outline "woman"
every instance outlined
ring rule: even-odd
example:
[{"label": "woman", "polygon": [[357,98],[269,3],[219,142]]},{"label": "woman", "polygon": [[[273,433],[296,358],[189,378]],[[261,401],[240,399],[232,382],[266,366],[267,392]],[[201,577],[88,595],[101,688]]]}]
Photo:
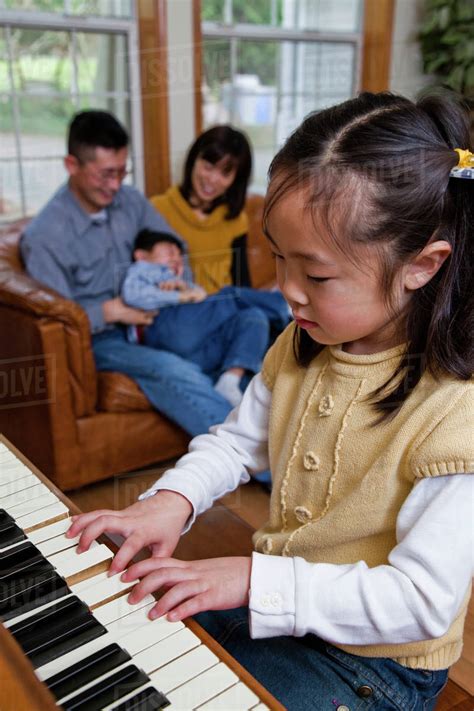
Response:
[{"label": "woman", "polygon": [[202,133],[189,150],[185,165],[182,185],[169,188],[164,194],[153,197],[151,201],[154,206],[165,218],[173,229],[187,241],[195,280],[209,293],[214,293],[226,285],[249,286],[250,282],[246,254],[246,235],[248,228],[247,217],[243,211],[252,162],[250,146],[244,134],[228,126],[217,126]]}]

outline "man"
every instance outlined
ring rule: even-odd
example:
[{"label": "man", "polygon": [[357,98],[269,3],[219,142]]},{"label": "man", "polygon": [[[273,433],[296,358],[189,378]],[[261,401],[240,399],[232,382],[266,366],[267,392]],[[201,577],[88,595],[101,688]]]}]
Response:
[{"label": "man", "polygon": [[128,136],[125,130],[113,116],[107,112],[90,110],[77,113],[69,126],[68,153],[64,162],[69,178],[27,227],[21,239],[21,252],[29,274],[66,297],[75,300],[85,309],[90,321],[94,356],[98,370],[123,372],[135,380],[155,408],[180,425],[193,436],[207,431],[210,426],[223,421],[231,408],[230,404],[214,390],[212,382],[196,365],[168,352],[126,342],[126,325],[148,325],[156,314],[126,306],[119,295],[125,271],[131,262],[134,238],[141,229],[173,232],[166,222],[137,190],[122,183],[127,172]]}]

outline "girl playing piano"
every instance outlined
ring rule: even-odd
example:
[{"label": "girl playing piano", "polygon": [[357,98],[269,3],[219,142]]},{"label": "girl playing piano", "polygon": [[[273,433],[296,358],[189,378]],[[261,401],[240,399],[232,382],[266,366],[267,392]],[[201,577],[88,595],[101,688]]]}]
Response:
[{"label": "girl playing piano", "polygon": [[[240,404],[225,422],[193,440],[187,453],[135,504],[122,512],[98,511],[76,517],[69,535],[82,533],[79,546],[82,551],[105,529],[126,537],[111,569],[121,573],[139,548],[150,545],[152,558],[132,565],[122,578],[141,579],[128,598],[134,603],[153,590],[166,590],[150,614],[176,620],[192,615],[289,709],[433,709],[447,678],[447,668],[459,658],[472,574],[472,514],[474,461],[473,308],[473,187],[467,118],[450,98],[428,97],[416,103],[391,94],[367,94],[307,117],[272,162],[264,226],[275,257],[278,283],[296,319],[274,344]],[[269,466],[274,480],[268,523],[254,535],[254,556],[184,562],[171,557],[181,533],[214,501]]]}]

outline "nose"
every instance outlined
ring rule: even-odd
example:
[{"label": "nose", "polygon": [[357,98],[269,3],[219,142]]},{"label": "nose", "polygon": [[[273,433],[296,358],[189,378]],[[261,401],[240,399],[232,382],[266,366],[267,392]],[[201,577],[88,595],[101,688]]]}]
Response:
[{"label": "nose", "polygon": [[121,185],[122,181],[118,176],[113,176],[108,179],[108,185],[109,189],[112,189],[116,193],[119,189]]},{"label": "nose", "polygon": [[292,308],[297,305],[300,306],[306,306],[309,302],[306,291],[298,278],[288,270],[278,279],[280,289],[284,297]]}]

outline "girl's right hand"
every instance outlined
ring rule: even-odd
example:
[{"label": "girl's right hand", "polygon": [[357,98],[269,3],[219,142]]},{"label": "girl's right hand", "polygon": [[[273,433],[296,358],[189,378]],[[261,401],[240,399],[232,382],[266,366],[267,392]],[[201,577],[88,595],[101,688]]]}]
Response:
[{"label": "girl's right hand", "polygon": [[160,490],[155,495],[134,504],[120,511],[108,510],[98,510],[72,517],[73,522],[66,535],[70,538],[80,534],[77,550],[78,553],[85,552],[97,537],[106,532],[122,535],[126,539],[113,559],[109,572],[109,576],[123,571],[134,556],[144,547],[150,546],[152,557],[170,557],[175,549],[185,524],[192,512],[192,505],[183,495],[167,490]]}]

